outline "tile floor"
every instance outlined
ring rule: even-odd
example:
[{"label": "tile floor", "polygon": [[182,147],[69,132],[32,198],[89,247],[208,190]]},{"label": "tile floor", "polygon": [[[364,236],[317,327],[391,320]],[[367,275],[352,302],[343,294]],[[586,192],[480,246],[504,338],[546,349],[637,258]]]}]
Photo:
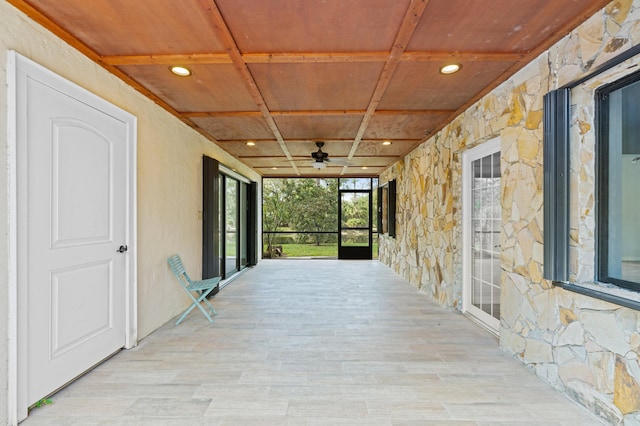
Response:
[{"label": "tile floor", "polygon": [[443,310],[377,261],[297,260],[265,260],[223,289],[213,300],[219,314],[213,326],[196,310],[178,327],[169,322],[131,349],[123,351],[54,396],[53,404],[33,410],[23,425],[410,425],[494,425],[583,426],[603,423],[552,389],[498,348],[498,340],[462,315]]}]

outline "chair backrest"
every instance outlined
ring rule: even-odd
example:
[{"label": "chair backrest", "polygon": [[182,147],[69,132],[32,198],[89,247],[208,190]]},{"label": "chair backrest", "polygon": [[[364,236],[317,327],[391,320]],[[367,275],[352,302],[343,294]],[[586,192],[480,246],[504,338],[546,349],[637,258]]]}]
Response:
[{"label": "chair backrest", "polygon": [[192,282],[185,269],[181,259],[179,255],[174,255],[168,258],[168,263],[172,271],[180,283],[184,286],[188,286]]}]

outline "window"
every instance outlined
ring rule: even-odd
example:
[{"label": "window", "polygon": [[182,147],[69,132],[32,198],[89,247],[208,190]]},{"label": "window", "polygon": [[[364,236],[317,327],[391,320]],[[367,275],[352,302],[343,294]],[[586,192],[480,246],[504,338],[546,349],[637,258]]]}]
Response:
[{"label": "window", "polygon": [[379,188],[378,200],[379,224],[378,226],[382,234],[385,234],[391,237],[395,237],[396,189],[396,184],[395,179],[386,183]]},{"label": "window", "polygon": [[597,281],[610,283],[640,292],[640,103],[640,71],[618,81],[603,87],[596,92],[596,99],[598,119],[598,136],[596,152],[597,196]]}]

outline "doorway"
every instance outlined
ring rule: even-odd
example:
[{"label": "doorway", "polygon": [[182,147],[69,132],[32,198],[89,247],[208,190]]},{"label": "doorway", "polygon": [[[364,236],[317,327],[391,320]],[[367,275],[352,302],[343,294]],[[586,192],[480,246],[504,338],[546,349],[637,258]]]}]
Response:
[{"label": "doorway", "polygon": [[372,195],[372,178],[352,178],[350,179],[340,179],[338,199],[339,224],[338,259],[372,259],[373,243],[372,208],[373,204]]},{"label": "doorway", "polygon": [[[239,174],[220,164],[214,159],[203,156],[203,255],[202,278],[220,277],[225,281],[247,267],[256,264],[257,229],[257,185]],[[217,293],[217,289],[212,294]]]},{"label": "doorway", "polygon": [[135,147],[136,121],[135,117],[13,51],[9,55],[10,91],[14,95],[9,104],[13,116],[8,126],[15,126],[15,139],[8,141],[15,152],[15,195],[10,203],[15,210],[13,223],[16,243],[11,249],[17,265],[17,273],[10,283],[11,305],[17,307],[9,312],[9,328],[17,337],[9,355],[10,375],[9,392],[18,420],[26,418],[28,406],[53,393],[119,350],[136,345],[135,172]]},{"label": "doorway", "polygon": [[495,138],[464,153],[463,158],[463,303],[463,311],[496,335],[499,333],[501,282],[501,199],[500,138]]}]

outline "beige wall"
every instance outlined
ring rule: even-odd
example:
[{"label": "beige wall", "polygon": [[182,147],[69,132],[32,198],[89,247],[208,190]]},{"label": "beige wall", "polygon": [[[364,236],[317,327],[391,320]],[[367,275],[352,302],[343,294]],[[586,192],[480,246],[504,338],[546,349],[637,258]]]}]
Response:
[{"label": "beige wall", "polygon": [[[396,178],[398,187],[397,238],[380,237],[380,259],[446,308],[462,310],[461,158],[464,151],[497,136],[501,139],[502,200],[501,261],[501,300],[500,345],[544,380],[613,424],[623,420],[627,424],[640,424],[640,312],[557,288],[542,278],[543,256],[543,228],[542,99],[545,93],[577,79],[632,46],[640,44],[640,0],[616,0],[466,111],[453,122],[382,174],[381,183]],[[594,278],[594,223],[594,90],[605,83],[637,70],[628,66],[640,63],[640,58],[635,58],[572,90],[571,169],[571,280],[587,287]]]},{"label": "beige wall", "polygon": [[137,222],[138,228],[137,252],[138,256],[138,337],[142,338],[177,314],[188,305],[188,299],[174,281],[166,265],[166,257],[179,252],[193,276],[199,276],[201,269],[202,154],[206,154],[253,180],[261,180],[257,174],[241,164],[174,117],[35,23],[3,0],[0,6],[0,118],[0,200],[0,312],[4,319],[0,321],[0,396],[0,424],[7,424],[7,356],[8,348],[7,314],[10,301],[7,293],[9,243],[8,234],[7,102],[7,50],[14,50],[131,113],[138,118],[137,174],[138,208]]}]

